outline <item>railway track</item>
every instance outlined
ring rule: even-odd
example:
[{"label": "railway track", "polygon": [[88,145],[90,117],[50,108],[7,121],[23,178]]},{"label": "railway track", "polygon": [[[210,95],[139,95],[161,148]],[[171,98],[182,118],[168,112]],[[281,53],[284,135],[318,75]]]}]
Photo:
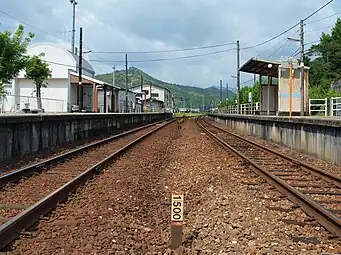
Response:
[{"label": "railway track", "polygon": [[204,131],[223,146],[229,149],[237,156],[244,159],[254,171],[273,186],[280,192],[287,197],[294,203],[300,206],[303,211],[316,220],[326,229],[331,232],[334,236],[341,237],[341,178],[338,176],[295,159],[258,144],[245,138],[213,125],[202,119],[198,119],[197,123]]},{"label": "railway track", "polygon": [[0,197],[0,224],[0,250],[4,248],[17,237],[19,236],[21,232],[40,220],[43,216],[57,206],[58,203],[66,201],[69,195],[91,178],[109,163],[134,145],[163,127],[173,122],[175,120],[167,120],[169,121],[159,122],[134,129],[130,131],[101,140],[54,157],[9,173],[0,177],[1,192]]}]

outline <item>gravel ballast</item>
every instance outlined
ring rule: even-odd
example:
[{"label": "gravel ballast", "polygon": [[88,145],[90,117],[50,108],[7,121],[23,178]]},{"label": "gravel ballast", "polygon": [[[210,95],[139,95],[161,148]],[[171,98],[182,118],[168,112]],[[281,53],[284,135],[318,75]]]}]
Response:
[{"label": "gravel ballast", "polygon": [[[176,123],[167,126],[132,149],[105,170],[97,177],[78,190],[69,201],[61,205],[45,220],[40,221],[31,231],[31,235],[22,235],[8,250],[7,254],[194,254],[320,254],[324,252],[335,253],[340,252],[341,242],[330,237],[330,234],[317,224],[313,224],[305,214],[259,178],[241,161],[220,147],[199,129],[193,120],[186,120],[179,131]],[[170,208],[167,204],[174,189],[183,192],[185,200],[184,231],[183,247],[174,252],[169,249],[170,237]],[[285,223],[285,219],[307,222],[303,227]]]}]

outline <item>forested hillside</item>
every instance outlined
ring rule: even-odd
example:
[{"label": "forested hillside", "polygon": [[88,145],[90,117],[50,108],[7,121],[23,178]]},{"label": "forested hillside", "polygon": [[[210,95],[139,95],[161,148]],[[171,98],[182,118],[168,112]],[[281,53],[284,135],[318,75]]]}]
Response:
[{"label": "forested hillside", "polygon": [[[206,106],[208,107],[211,103],[217,104],[220,99],[220,93],[219,89],[213,86],[206,88],[202,88],[191,86],[187,86],[171,83],[165,82],[157,79],[151,76],[139,69],[134,67],[130,67],[128,71],[129,83],[128,81],[129,87],[135,86],[141,84],[141,74],[142,76],[143,82],[148,84],[150,83],[166,87],[174,94],[176,106],[179,107],[183,107],[185,101],[186,107],[190,107],[192,105],[193,108],[197,108],[202,107],[203,101],[203,97]],[[120,87],[125,88],[125,70],[116,70],[115,75],[115,84]],[[96,78],[112,84],[112,73],[105,74],[97,75]],[[227,93],[224,87],[223,94],[223,98],[226,98]],[[233,98],[234,94],[233,92],[229,91],[229,98]],[[180,99],[184,97],[184,100]]]}]

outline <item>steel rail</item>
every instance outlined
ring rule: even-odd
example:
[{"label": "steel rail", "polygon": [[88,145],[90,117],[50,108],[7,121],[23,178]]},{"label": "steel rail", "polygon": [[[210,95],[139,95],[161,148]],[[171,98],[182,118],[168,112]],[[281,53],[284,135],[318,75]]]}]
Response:
[{"label": "steel rail", "polygon": [[246,138],[228,131],[222,128],[207,122],[207,121],[203,120],[206,124],[210,125],[228,134],[253,145],[261,149],[266,151],[277,155],[278,157],[283,158],[294,163],[303,167],[305,171],[314,174],[314,175],[334,184],[335,185],[340,188],[341,188],[341,177],[332,173],[308,164],[307,163],[297,159],[281,153],[275,150],[266,147],[257,143]]},{"label": "steel rail", "polygon": [[16,182],[25,177],[31,176],[35,173],[44,171],[44,167],[66,159],[71,156],[73,156],[86,151],[93,148],[103,145],[112,141],[119,138],[123,137],[140,130],[162,123],[167,120],[164,120],[146,125],[127,131],[121,133],[101,140],[100,141],[96,141],[86,145],[66,152],[51,158],[29,165],[0,176],[0,188],[11,182]]},{"label": "steel rail", "polygon": [[0,251],[4,248],[19,236],[21,231],[28,228],[40,219],[44,215],[56,207],[60,203],[66,201],[69,195],[79,187],[83,185],[104,167],[115,159],[120,156],[134,145],[136,144],[157,131],[175,121],[175,119],[172,119],[143,135],[119,149],[107,157],[86,170],[58,189],[28,208],[26,210],[12,218],[7,222],[0,226]]},{"label": "steel rail", "polygon": [[[309,215],[314,218],[325,228],[332,233],[337,236],[341,236],[341,219],[330,212],[313,200],[297,190],[286,182],[273,174],[269,171],[263,168],[258,164],[254,161],[248,158],[243,154],[233,147],[218,137],[206,128],[201,124],[197,121],[198,126],[211,137],[224,147],[229,149],[235,154],[246,161],[250,164],[253,171],[254,171],[263,178],[294,203],[298,205]],[[215,128],[217,126],[210,125]],[[222,129],[221,130],[226,132],[226,130]]]}]

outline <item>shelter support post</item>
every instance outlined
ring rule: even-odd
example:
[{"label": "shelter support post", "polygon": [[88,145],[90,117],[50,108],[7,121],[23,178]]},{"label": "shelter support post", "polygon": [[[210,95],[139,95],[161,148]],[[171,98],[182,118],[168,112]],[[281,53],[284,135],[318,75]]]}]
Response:
[{"label": "shelter support post", "polygon": [[107,86],[104,85],[104,89],[103,87],[104,92],[103,95],[104,109],[103,110],[105,114],[107,111]]}]

